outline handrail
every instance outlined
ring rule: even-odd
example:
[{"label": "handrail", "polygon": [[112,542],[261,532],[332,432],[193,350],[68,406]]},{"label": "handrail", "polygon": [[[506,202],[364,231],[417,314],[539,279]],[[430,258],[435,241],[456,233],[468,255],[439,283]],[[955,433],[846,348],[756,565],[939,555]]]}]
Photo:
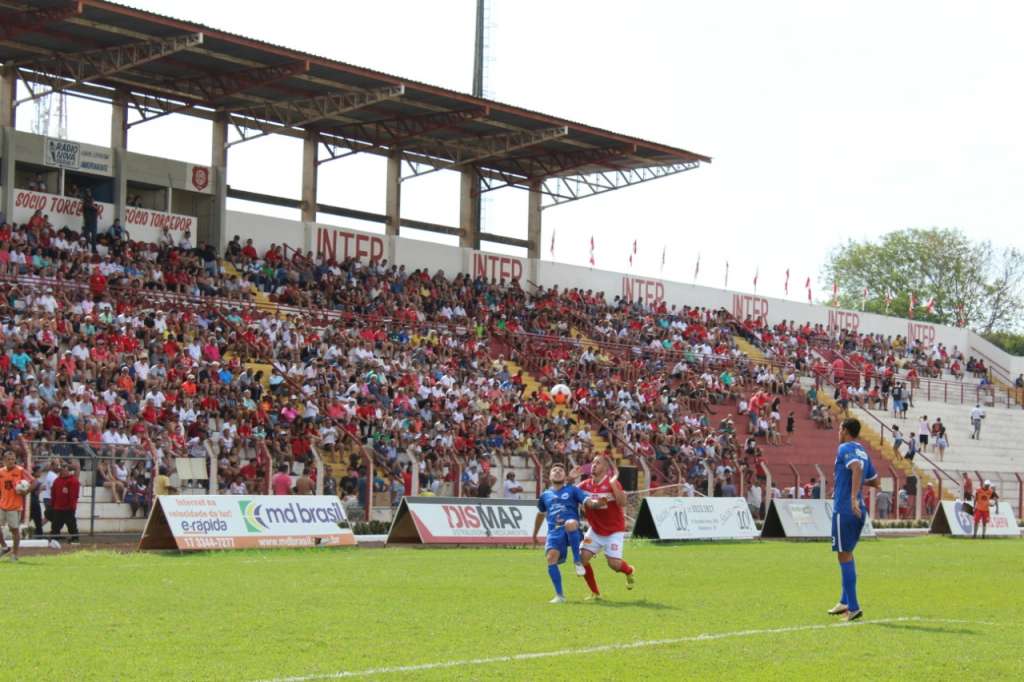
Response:
[{"label": "handrail", "polygon": [[761,462],[760,466],[765,473],[766,482],[766,486],[764,498],[764,508],[766,512],[774,495],[773,496],[774,486],[773,477],[767,462]]},{"label": "handrail", "polygon": [[317,471],[317,475],[315,487],[315,494],[319,496],[323,495],[325,471],[323,460],[315,446],[311,442],[310,448]]},{"label": "handrail", "polygon": [[204,449],[206,450],[208,458],[208,493],[214,495],[218,493],[219,486],[217,460],[213,453],[212,446],[209,437],[203,441]]},{"label": "handrail", "polygon": [[[374,458],[367,452],[365,446],[359,450],[365,460],[367,468],[367,475],[365,484],[366,496],[364,507],[364,519],[368,524],[372,519],[372,514],[374,490],[373,484],[375,469]],[[358,496],[358,487],[357,489],[357,498]]]},{"label": "handrail", "polygon": [[[867,407],[861,406],[859,409],[871,418],[879,428],[879,435],[880,439],[878,445],[879,449],[883,447],[885,443],[885,434],[887,431],[891,434],[892,430]],[[941,472],[955,484],[959,486],[959,481],[950,475],[921,452],[918,452],[916,456],[920,457],[935,469]],[[831,379],[826,375],[824,378],[827,384],[835,387]]]},{"label": "handrail", "polygon": [[1014,472],[1014,475],[1018,483],[1018,499],[1017,514],[1023,516],[1024,516],[1024,479],[1022,479],[1021,474]]}]

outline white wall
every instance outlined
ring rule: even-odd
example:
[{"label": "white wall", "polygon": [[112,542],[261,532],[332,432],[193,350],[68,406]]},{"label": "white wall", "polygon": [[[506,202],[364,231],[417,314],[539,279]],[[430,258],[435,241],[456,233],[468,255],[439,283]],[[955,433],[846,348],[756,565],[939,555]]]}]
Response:
[{"label": "white wall", "polygon": [[334,226],[301,222],[231,211],[228,215],[228,234],[253,238],[257,250],[265,250],[272,243],[287,243],[292,247],[333,254],[336,258],[357,257],[361,259],[384,258],[412,269],[444,270],[449,276],[459,272],[468,272],[499,280],[517,278],[525,288],[529,281],[546,287],[579,288],[603,292],[610,303],[616,296],[653,303],[661,301],[680,307],[684,305],[728,309],[738,318],[759,317],[773,325],[783,320],[824,325],[829,328],[849,329],[861,332],[921,339],[929,343],[939,341],[951,349],[956,347],[968,354],[981,355],[1011,378],[1024,371],[1024,358],[1013,357],[968,330],[870,313],[734,292],[722,289],[649,278],[577,266],[489,253],[406,238],[397,238]]}]

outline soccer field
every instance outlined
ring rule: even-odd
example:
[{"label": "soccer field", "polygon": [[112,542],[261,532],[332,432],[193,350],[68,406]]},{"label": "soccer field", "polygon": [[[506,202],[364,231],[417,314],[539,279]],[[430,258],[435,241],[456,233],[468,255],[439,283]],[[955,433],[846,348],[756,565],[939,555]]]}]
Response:
[{"label": "soccer field", "polygon": [[563,566],[568,604],[548,605],[551,591],[540,549],[355,549],[160,555],[87,552],[0,562],[8,609],[24,604],[0,666],[1,679],[321,680],[339,678],[441,680],[464,679],[795,679],[951,679],[966,677],[1024,679],[1024,544],[1015,540],[972,541],[921,537],[861,542],[858,552],[859,592],[866,619],[846,626],[824,614],[840,593],[834,555],[824,543],[753,542],[746,544],[628,545],[627,557],[637,568],[638,588],[627,593],[623,578],[599,564],[596,575],[608,600],[583,604],[586,586]]}]

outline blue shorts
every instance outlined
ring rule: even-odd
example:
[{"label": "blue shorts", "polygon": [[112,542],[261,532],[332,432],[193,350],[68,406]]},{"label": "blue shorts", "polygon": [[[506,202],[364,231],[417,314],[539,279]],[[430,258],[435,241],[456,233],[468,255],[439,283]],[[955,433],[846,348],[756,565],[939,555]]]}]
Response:
[{"label": "blue shorts", "polygon": [[858,543],[866,518],[866,513],[862,513],[860,519],[851,513],[834,512],[832,516],[831,532],[832,542],[832,552],[852,552]]},{"label": "blue shorts", "polygon": [[561,564],[566,561],[569,544],[568,534],[563,527],[548,531],[545,546],[545,556],[549,550],[553,549],[559,551],[559,559],[557,563]]}]

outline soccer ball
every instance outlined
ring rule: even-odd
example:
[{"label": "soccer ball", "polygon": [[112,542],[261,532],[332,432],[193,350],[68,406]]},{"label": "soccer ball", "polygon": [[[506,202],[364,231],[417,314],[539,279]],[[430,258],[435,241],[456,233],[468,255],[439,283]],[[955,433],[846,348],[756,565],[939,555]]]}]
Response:
[{"label": "soccer ball", "polygon": [[25,480],[21,480],[15,487],[15,491],[20,495],[24,495],[28,493],[31,487],[29,482]]},{"label": "soccer ball", "polygon": [[571,390],[566,384],[558,384],[551,388],[551,395],[555,403],[561,405],[566,403],[571,395]]}]

